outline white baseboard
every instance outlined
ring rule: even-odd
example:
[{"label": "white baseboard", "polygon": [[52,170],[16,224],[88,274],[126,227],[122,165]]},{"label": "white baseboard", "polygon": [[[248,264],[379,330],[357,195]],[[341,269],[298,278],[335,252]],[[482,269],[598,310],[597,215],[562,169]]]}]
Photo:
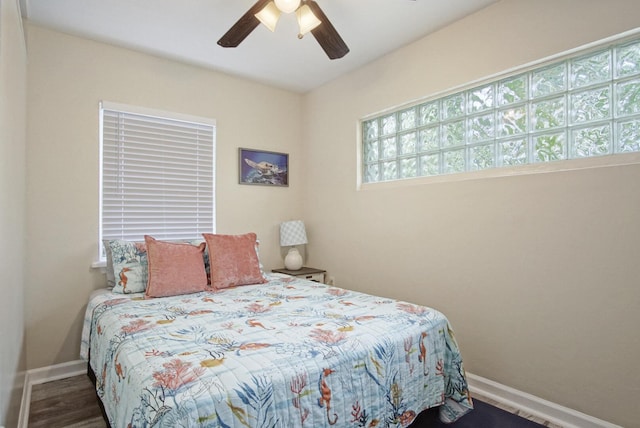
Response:
[{"label": "white baseboard", "polygon": [[82,360],[77,360],[51,366],[28,370],[26,376],[29,380],[30,385],[34,385],[79,375],[87,372],[87,362]]},{"label": "white baseboard", "polygon": [[24,383],[21,403],[17,428],[27,428],[28,424],[28,417],[30,408],[31,394],[31,386],[28,382],[28,375],[25,375],[24,379]]},{"label": "white baseboard", "polygon": [[621,426],[610,423],[532,395],[467,372],[467,379],[469,383],[469,388],[472,394],[476,393],[511,407],[561,426],[564,428],[622,428]]},{"label": "white baseboard", "polygon": [[27,428],[31,397],[31,390],[33,385],[35,385],[75,376],[87,373],[87,362],[79,360],[69,362],[41,368],[29,370],[24,374],[24,384],[18,423],[17,428]]}]

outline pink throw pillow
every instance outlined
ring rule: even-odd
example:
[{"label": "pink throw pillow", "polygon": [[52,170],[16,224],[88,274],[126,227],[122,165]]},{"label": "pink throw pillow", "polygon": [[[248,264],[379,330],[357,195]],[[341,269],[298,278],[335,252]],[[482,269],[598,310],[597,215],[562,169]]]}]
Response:
[{"label": "pink throw pillow", "polygon": [[208,247],[210,263],[211,282],[212,288],[221,289],[240,285],[259,284],[267,282],[263,275],[256,250],[257,242],[255,232],[242,235],[203,234]]},{"label": "pink throw pillow", "polygon": [[148,281],[146,289],[146,297],[162,297],[193,293],[206,290],[207,285],[207,275],[206,275],[203,255],[206,247],[205,242],[197,246],[186,243],[174,243],[156,240],[150,236],[144,236],[147,249],[148,265]]}]

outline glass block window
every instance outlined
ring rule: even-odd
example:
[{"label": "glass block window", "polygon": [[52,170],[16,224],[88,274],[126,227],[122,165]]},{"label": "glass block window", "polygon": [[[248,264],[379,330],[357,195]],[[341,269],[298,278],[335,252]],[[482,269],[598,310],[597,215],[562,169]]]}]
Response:
[{"label": "glass block window", "polygon": [[581,53],[516,75],[511,75],[416,105],[362,121],[363,184],[516,166],[640,151],[640,38]]}]

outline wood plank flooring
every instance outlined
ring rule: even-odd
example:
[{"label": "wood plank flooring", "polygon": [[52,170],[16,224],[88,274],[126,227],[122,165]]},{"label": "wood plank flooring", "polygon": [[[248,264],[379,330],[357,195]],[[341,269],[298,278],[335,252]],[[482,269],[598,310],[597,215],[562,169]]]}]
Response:
[{"label": "wood plank flooring", "polygon": [[97,400],[95,389],[87,375],[82,375],[32,386],[28,428],[106,428]]},{"label": "wood plank flooring", "polygon": [[472,394],[472,397],[477,398],[488,404],[506,411],[519,416],[523,418],[537,423],[549,428],[564,428],[557,424],[551,422],[544,419],[527,413],[518,409],[508,406],[489,398],[481,396],[478,394]]},{"label": "wood plank flooring", "polygon": [[[106,428],[97,400],[94,387],[86,374],[32,386],[28,428]],[[563,428],[550,422],[521,412],[497,402],[474,394],[473,396],[489,404],[551,428]]]}]

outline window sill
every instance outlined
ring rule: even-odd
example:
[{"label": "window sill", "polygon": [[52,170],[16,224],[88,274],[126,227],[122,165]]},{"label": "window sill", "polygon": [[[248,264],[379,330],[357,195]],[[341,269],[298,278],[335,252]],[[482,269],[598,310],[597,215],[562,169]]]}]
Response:
[{"label": "window sill", "polygon": [[477,171],[447,174],[425,177],[420,177],[370,183],[358,183],[357,189],[364,191],[438,183],[447,183],[481,179],[557,172],[597,168],[602,168],[636,164],[640,164],[640,153],[634,152],[632,153],[616,154],[590,158],[554,161],[546,163],[530,164],[508,168],[495,168]]},{"label": "window sill", "polygon": [[100,260],[98,261],[94,261],[91,265],[91,269],[99,269],[102,273],[106,272],[106,261],[104,260]]}]

